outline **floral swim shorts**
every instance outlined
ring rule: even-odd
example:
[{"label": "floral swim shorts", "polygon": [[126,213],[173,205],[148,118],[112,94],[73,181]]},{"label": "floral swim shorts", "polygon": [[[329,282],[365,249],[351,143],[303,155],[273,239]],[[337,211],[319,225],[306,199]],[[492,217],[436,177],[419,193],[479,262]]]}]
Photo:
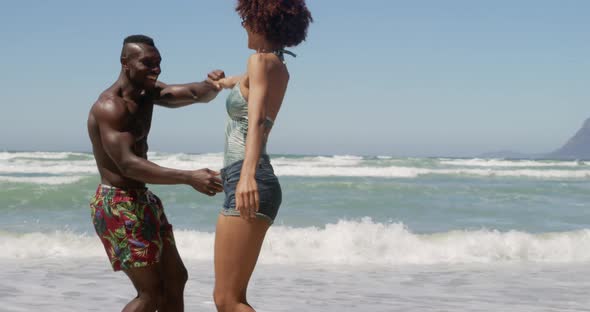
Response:
[{"label": "floral swim shorts", "polygon": [[164,213],[161,200],[146,188],[142,189],[132,189],[128,190],[100,184],[90,203],[92,220],[97,234],[103,244],[113,268],[116,271],[147,266],[159,262],[164,243],[175,244],[172,229]]}]

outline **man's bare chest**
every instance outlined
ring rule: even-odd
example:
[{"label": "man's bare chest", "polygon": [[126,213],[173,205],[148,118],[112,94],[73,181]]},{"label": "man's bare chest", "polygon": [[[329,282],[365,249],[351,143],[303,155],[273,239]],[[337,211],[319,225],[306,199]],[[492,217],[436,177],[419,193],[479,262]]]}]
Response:
[{"label": "man's bare chest", "polygon": [[137,109],[131,112],[128,119],[128,126],[129,130],[135,137],[136,141],[145,140],[151,128],[153,109],[153,104],[145,104],[138,105]]}]

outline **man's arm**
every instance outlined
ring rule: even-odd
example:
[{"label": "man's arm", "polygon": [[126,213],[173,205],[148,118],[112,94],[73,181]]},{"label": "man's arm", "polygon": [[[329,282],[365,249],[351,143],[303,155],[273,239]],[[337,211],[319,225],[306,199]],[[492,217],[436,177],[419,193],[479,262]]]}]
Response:
[{"label": "man's arm", "polygon": [[96,111],[96,116],[99,126],[102,144],[105,151],[113,161],[123,175],[129,178],[151,184],[186,184],[205,194],[212,195],[222,190],[220,178],[215,177],[219,174],[208,169],[194,170],[196,171],[180,170],[163,167],[138,156],[134,153],[132,148],[136,141],[135,136],[125,127],[128,116],[125,106],[115,102],[117,100],[111,100],[99,104]]},{"label": "man's arm", "polygon": [[176,108],[181,107],[195,103],[207,103],[216,97],[219,92],[222,88],[216,81],[225,78],[224,73],[219,69],[208,74],[208,79],[204,81],[185,84],[181,84],[167,85],[161,82],[157,82],[156,89],[160,91],[156,95],[154,101],[155,104],[170,108]]}]

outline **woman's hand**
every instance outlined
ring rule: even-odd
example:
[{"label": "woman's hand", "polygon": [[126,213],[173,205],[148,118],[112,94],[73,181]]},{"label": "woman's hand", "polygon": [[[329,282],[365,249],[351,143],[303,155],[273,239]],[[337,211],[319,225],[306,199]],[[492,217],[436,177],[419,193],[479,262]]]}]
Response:
[{"label": "woman's hand", "polygon": [[253,176],[250,178],[240,178],[240,179],[237,185],[235,194],[236,198],[236,208],[240,213],[241,217],[246,220],[252,220],[256,218],[256,213],[259,209],[259,194],[256,181]]},{"label": "woman's hand", "polygon": [[214,77],[218,79],[212,79],[212,77],[209,77],[212,82],[213,83],[220,89],[232,89],[242,78],[242,76],[232,76],[228,77]]},{"label": "woman's hand", "polygon": [[224,78],[219,80],[215,83],[217,83],[221,89],[230,89],[234,87],[235,86],[235,82],[233,82],[233,80],[226,78]]},{"label": "woman's hand", "polygon": [[226,79],[224,71],[220,70],[215,70],[208,73],[208,74],[206,82],[210,85],[214,86],[217,91],[219,91],[224,88],[220,85],[220,81]]}]

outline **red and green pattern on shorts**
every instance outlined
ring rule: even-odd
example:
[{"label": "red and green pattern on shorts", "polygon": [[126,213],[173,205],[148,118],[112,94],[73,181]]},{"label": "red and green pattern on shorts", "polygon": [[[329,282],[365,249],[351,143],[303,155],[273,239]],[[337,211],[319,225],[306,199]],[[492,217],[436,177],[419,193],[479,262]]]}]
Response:
[{"label": "red and green pattern on shorts", "polygon": [[100,184],[95,195],[90,201],[91,215],[96,232],[104,246],[112,266],[115,271],[148,266],[159,261],[162,251],[164,242],[174,244],[174,238],[172,232],[172,228],[167,219],[160,199],[147,189],[125,190]]}]

